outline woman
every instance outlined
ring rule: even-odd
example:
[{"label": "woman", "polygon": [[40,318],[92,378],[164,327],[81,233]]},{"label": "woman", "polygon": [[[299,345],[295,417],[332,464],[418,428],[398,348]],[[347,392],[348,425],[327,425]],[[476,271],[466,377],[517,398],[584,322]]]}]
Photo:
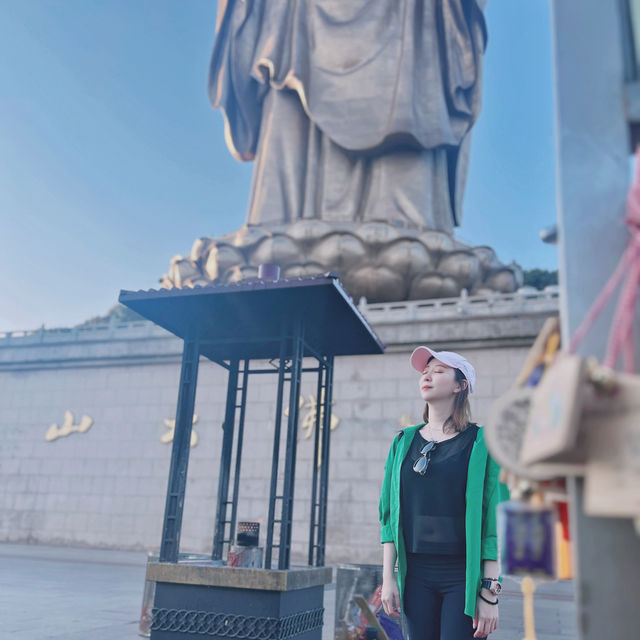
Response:
[{"label": "woman", "polygon": [[[384,546],[382,601],[385,614],[398,616],[403,610],[411,640],[463,640],[486,637],[498,627],[498,595],[501,589],[497,558],[496,507],[499,501],[507,498],[506,487],[498,482],[499,467],[488,454],[481,427],[470,422],[469,395],[475,386],[475,369],[463,356],[453,352],[437,352],[421,345],[413,353],[409,362],[420,373],[419,384],[420,394],[425,403],[424,422],[401,431],[393,440],[386,464],[379,508],[382,542]],[[396,559],[398,564],[398,585],[393,577]]]}]

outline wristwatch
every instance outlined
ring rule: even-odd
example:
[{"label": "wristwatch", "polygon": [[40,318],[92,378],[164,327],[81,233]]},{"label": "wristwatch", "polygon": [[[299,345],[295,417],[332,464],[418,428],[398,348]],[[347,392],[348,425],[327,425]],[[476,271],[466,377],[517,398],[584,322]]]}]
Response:
[{"label": "wristwatch", "polygon": [[497,595],[501,593],[502,589],[502,585],[498,579],[488,578],[484,578],[481,582],[481,587],[489,590],[493,595]]}]

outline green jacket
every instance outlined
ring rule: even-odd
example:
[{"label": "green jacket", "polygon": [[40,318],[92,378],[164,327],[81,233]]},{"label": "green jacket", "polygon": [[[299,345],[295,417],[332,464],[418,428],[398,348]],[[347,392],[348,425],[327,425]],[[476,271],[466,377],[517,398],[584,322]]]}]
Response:
[{"label": "green jacket", "polygon": [[[482,560],[497,560],[496,506],[501,501],[508,498],[508,489],[498,481],[499,467],[489,455],[484,440],[483,429],[479,428],[469,461],[467,480],[465,525],[466,535],[466,585],[464,614],[475,617],[477,595],[480,591]],[[379,517],[381,525],[381,543],[394,542],[398,558],[398,586],[402,603],[406,568],[406,556],[401,524],[400,503],[400,468],[415,434],[425,423],[406,428],[394,438],[387,458],[379,506]]]}]

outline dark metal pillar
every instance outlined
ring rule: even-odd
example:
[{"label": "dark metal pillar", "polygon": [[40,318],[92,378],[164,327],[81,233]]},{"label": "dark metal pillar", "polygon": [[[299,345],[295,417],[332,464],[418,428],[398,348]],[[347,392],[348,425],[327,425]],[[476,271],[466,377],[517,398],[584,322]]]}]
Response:
[{"label": "dark metal pillar", "polygon": [[241,387],[238,390],[241,394],[240,404],[236,406],[240,409],[237,431],[233,490],[231,503],[232,509],[229,538],[229,545],[234,543],[237,520],[237,510],[238,504],[242,454],[245,413],[249,371],[249,365],[250,361],[246,359],[243,366]]},{"label": "dark metal pillar", "polygon": [[177,562],[178,558],[181,529],[190,447],[197,382],[199,355],[198,336],[192,334],[184,343],[175,425],[162,536],[159,558],[160,562]]},{"label": "dark metal pillar", "polygon": [[287,342],[286,335],[283,334],[280,345],[280,354],[278,370],[278,377],[276,401],[276,410],[274,430],[271,476],[267,528],[267,536],[265,552],[265,558],[264,569],[271,569],[274,531],[275,521],[275,510],[276,506],[280,440],[282,413],[282,406],[284,391],[285,376],[287,369]]},{"label": "dark metal pillar", "polygon": [[219,475],[217,509],[212,556],[212,560],[222,560],[223,548],[225,540],[225,528],[228,523],[227,518],[228,494],[232,452],[237,392],[238,373],[239,363],[237,359],[231,361],[229,367],[225,418],[222,426],[223,434]]},{"label": "dark metal pillar", "polygon": [[330,445],[332,402],[333,372],[334,360],[333,356],[328,356],[327,361],[326,380],[323,407],[322,447],[320,479],[319,511],[320,509],[318,532],[318,545],[316,562],[316,566],[324,566],[325,560],[326,528],[329,473]]},{"label": "dark metal pillar", "polygon": [[319,517],[319,505],[317,501],[318,492],[320,441],[322,406],[321,402],[325,395],[325,367],[323,362],[319,362],[316,402],[316,411],[314,429],[314,449],[312,467],[311,503],[310,516],[309,539],[308,565],[312,566],[317,565],[317,533]]},{"label": "dark metal pillar", "polygon": [[299,405],[300,387],[304,346],[304,327],[302,319],[299,315],[294,320],[293,324],[291,378],[289,393],[289,414],[288,418],[283,492],[282,499],[282,514],[281,518],[278,563],[278,570],[289,569],[295,480],[295,470],[298,428]]}]

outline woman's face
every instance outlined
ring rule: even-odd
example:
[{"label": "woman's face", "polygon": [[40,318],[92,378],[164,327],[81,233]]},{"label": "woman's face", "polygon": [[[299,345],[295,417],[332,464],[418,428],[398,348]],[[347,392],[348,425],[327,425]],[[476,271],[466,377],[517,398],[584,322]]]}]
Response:
[{"label": "woman's face", "polygon": [[422,399],[426,402],[431,402],[451,397],[461,389],[460,384],[455,377],[455,370],[451,367],[443,363],[433,357],[427,364],[419,380],[419,386]]}]

